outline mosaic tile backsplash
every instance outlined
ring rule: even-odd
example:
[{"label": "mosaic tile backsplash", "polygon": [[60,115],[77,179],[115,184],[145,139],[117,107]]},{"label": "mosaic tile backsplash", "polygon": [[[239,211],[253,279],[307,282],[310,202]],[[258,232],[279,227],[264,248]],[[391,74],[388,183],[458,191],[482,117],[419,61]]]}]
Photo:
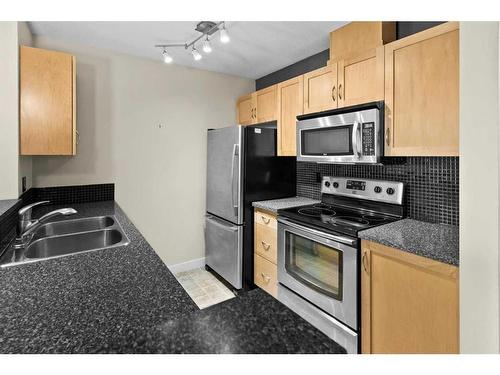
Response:
[{"label": "mosaic tile backsplash", "polygon": [[405,186],[405,201],[406,215],[411,218],[428,222],[458,225],[459,221],[459,157],[409,157],[407,158],[385,158],[382,165],[347,165],[321,164],[302,162],[297,162],[297,195],[320,200],[321,192],[321,183],[316,181],[318,172],[321,176],[332,176],[387,180],[403,182]]}]

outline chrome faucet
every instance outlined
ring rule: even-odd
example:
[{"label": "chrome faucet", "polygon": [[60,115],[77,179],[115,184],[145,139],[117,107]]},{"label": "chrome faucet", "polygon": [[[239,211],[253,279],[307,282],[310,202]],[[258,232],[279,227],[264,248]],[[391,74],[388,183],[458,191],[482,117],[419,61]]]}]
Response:
[{"label": "chrome faucet", "polygon": [[18,212],[17,236],[14,244],[14,248],[19,249],[28,246],[35,232],[40,226],[53,217],[60,215],[71,215],[78,212],[72,208],[64,208],[55,210],[48,213],[36,220],[31,219],[32,208],[39,205],[50,203],[50,201],[39,201],[21,208]]}]

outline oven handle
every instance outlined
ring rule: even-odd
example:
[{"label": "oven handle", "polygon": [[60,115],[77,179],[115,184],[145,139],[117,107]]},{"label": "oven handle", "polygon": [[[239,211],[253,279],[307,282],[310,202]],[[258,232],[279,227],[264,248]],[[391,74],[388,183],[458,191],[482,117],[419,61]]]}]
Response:
[{"label": "oven handle", "polygon": [[316,230],[297,224],[285,219],[278,217],[278,222],[283,224],[312,234],[348,245],[355,246],[357,241],[351,239],[347,237],[334,235]]}]

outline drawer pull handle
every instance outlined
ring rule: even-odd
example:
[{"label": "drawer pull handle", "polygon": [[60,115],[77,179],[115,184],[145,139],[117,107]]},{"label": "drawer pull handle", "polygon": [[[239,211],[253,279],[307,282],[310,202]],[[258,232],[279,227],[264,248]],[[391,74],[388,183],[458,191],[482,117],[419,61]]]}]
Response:
[{"label": "drawer pull handle", "polygon": [[343,100],[342,99],[342,84],[339,85],[338,93],[339,99]]},{"label": "drawer pull handle", "polygon": [[368,273],[368,271],[367,267],[365,263],[365,261],[367,258],[367,254],[368,253],[364,252],[362,258],[362,262],[363,268],[366,273]]},{"label": "drawer pull handle", "polygon": [[388,126],[386,129],[386,143],[389,147],[390,143],[390,129]]},{"label": "drawer pull handle", "polygon": [[331,96],[334,103],[336,99],[335,100],[336,95],[335,90],[336,92],[336,87],[335,84],[332,88]]},{"label": "drawer pull handle", "polygon": [[261,241],[261,243],[265,251],[268,251],[270,248],[270,244],[266,243],[265,241]]},{"label": "drawer pull handle", "polygon": [[270,218],[266,218],[265,216],[261,216],[262,221],[266,224],[269,224],[270,222]]},{"label": "drawer pull handle", "polygon": [[261,272],[261,275],[265,282],[268,283],[269,283],[271,279],[272,278],[268,276]]}]

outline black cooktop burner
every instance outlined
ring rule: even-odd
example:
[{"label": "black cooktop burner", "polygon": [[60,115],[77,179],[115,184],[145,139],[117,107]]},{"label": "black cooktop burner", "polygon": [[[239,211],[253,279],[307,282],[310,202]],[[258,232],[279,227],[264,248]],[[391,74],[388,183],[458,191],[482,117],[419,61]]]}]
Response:
[{"label": "black cooktop burner", "polygon": [[332,218],[331,217],[331,221],[336,222],[334,223],[340,222],[344,223],[348,225],[352,225],[359,226],[363,227],[369,225],[369,221],[363,218],[351,216],[336,216]]},{"label": "black cooktop burner", "polygon": [[298,213],[302,215],[313,217],[320,217],[323,215],[327,216],[331,216],[335,215],[335,211],[334,211],[330,209],[322,208],[318,208],[315,206],[311,207],[313,208],[303,208],[298,210]]}]

